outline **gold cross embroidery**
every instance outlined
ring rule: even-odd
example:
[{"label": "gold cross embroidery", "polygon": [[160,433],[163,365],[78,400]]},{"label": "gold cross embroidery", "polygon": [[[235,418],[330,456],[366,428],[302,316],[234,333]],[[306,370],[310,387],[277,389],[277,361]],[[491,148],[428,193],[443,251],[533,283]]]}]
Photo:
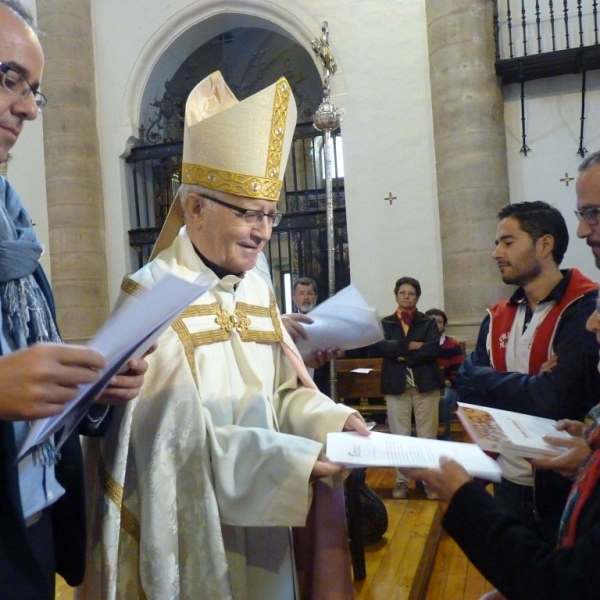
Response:
[{"label": "gold cross embroidery", "polygon": [[232,316],[224,309],[218,308],[215,322],[224,330],[230,333],[235,328],[243,339],[245,338],[250,326],[251,322],[250,318],[245,313],[238,305]]}]

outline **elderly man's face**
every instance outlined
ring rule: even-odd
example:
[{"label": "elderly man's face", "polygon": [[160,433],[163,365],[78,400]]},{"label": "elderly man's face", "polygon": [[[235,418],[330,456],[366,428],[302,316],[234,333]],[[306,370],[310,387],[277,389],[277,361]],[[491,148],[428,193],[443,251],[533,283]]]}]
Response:
[{"label": "elderly man's face", "polygon": [[[0,63],[10,66],[20,73],[34,88],[38,86],[41,79],[44,62],[43,53],[38,38],[30,27],[3,3],[0,7]],[[9,93],[4,86],[0,84],[0,162],[4,162],[19,136],[25,120],[31,120],[36,119],[38,112],[33,93],[24,98]],[[0,79],[5,76],[0,72]]]},{"label": "elderly man's face", "polygon": [[[193,244],[207,259],[229,272],[236,274],[245,272],[255,267],[259,254],[272,235],[272,226],[267,218],[263,218],[261,222],[248,223],[241,214],[228,207],[218,204],[207,207],[205,198],[197,193],[188,194],[185,204],[187,232]],[[223,193],[213,193],[218,199],[242,208],[270,213],[276,209],[275,203],[267,200],[246,198]]]},{"label": "elderly man's face", "polygon": [[[580,174],[576,183],[577,205],[577,209],[594,208],[600,208],[600,164],[595,164]],[[583,220],[579,221],[577,232],[578,237],[585,239],[595,258],[596,266],[600,269],[600,218],[597,223],[592,226]]]}]

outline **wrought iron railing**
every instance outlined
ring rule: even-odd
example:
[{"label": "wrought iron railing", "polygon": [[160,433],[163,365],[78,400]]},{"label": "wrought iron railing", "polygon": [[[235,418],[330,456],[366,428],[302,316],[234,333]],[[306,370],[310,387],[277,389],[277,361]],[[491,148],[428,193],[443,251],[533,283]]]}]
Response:
[{"label": "wrought iron railing", "polygon": [[494,26],[496,50],[496,72],[506,84],[600,68],[600,49],[598,31],[598,0],[494,0]]},{"label": "wrought iron railing", "polygon": [[496,50],[495,69],[503,84],[520,83],[522,152],[526,156],[530,150],[527,144],[525,106],[525,82],[537,79],[569,74],[581,74],[581,108],[579,146],[576,153],[583,157],[588,152],[584,145],[586,75],[587,71],[600,69],[600,48],[598,30],[598,0],[492,0],[494,7],[493,25]]}]

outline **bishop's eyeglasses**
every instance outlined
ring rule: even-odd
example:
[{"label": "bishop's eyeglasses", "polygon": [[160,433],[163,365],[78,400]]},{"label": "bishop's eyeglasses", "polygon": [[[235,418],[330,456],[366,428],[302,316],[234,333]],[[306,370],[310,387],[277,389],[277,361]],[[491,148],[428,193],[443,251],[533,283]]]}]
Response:
[{"label": "bishop's eyeglasses", "polygon": [[9,65],[0,62],[0,80],[5,90],[9,93],[23,100],[31,93],[39,112],[42,112],[47,103],[46,97],[29,83],[19,71]]},{"label": "bishop's eyeglasses", "polygon": [[580,221],[584,221],[590,225],[597,225],[599,219],[598,215],[600,212],[600,207],[588,207],[580,209],[575,209],[574,211],[577,217]]},{"label": "bishop's eyeglasses", "polygon": [[201,194],[204,197],[216,203],[226,207],[238,213],[247,224],[261,224],[264,218],[266,217],[270,226],[275,227],[280,223],[283,215],[283,213],[275,211],[267,213],[259,210],[241,208],[237,206],[207,195]]}]

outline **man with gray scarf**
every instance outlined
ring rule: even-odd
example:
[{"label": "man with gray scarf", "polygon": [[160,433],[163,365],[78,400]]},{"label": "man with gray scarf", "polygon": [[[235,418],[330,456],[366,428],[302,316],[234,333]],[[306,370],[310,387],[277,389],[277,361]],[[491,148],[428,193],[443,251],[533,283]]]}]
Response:
[{"label": "man with gray scarf", "polygon": [[[62,412],[65,403],[75,396],[78,385],[95,381],[105,364],[103,357],[87,348],[62,344],[56,325],[53,299],[49,285],[38,262],[43,248],[37,240],[28,215],[15,191],[4,178],[0,176],[0,512],[2,519],[0,530],[0,597],[4,600],[52,600],[55,594],[55,571],[60,572],[70,585],[77,585],[83,578],[85,546],[85,515],[82,480],[83,474],[78,435],[73,435],[57,453],[52,440],[39,447],[34,454],[16,463],[17,449],[27,434],[32,421]],[[5,162],[26,120],[34,120],[45,105],[47,99],[38,91],[44,62],[43,53],[30,15],[18,0],[0,0],[0,162]],[[102,400],[108,403],[127,401],[137,395],[147,366],[144,360],[130,361],[128,373],[114,377]]]}]

